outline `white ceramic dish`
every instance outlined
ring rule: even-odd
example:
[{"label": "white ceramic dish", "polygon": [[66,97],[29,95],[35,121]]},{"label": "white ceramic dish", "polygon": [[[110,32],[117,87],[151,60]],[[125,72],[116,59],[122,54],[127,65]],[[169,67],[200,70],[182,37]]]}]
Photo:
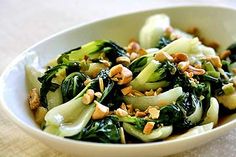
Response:
[{"label": "white ceramic dish", "polygon": [[165,13],[170,16],[172,25],[178,28],[185,29],[191,26],[197,26],[206,37],[217,40],[222,44],[222,48],[224,48],[236,40],[236,33],[235,29],[236,21],[236,10],[228,8],[199,6],[188,6],[184,7],[176,7],[145,11],[111,18],[72,28],[57,34],[46,39],[33,46],[25,51],[13,61],[3,73],[0,79],[0,95],[2,108],[11,119],[21,128],[30,135],[38,139],[49,146],[60,151],[74,154],[85,157],[101,156],[106,157],[111,156],[115,157],[122,156],[138,157],[145,156],[159,156],[168,155],[183,151],[200,145],[220,136],[235,127],[236,125],[235,115],[228,116],[219,126],[211,131],[198,135],[186,138],[176,140],[150,143],[121,145],[122,144],[102,144],[70,140],[47,134],[40,130],[38,126],[35,123],[31,113],[26,103],[27,94],[24,68],[26,64],[31,64],[32,61],[30,51],[35,51],[39,57],[40,66],[44,65],[52,58],[65,51],[76,47],[89,41],[97,39],[110,39],[115,41],[122,45],[126,45],[130,38],[137,38],[138,33],[146,18],[151,15],[158,13]]}]

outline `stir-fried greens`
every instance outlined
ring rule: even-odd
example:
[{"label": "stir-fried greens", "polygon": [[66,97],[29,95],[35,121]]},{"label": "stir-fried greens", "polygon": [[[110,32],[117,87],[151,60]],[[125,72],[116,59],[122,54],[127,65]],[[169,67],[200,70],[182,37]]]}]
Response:
[{"label": "stir-fried greens", "polygon": [[214,48],[206,46],[193,34],[189,34],[181,31],[170,26],[170,22],[169,17],[163,14],[159,14],[148,18],[140,33],[140,43],[133,41],[129,43],[127,47],[122,47],[110,40],[99,40],[93,41],[74,49],[61,54],[55,61],[47,66],[44,73],[41,73],[32,67],[26,66],[26,73],[28,76],[31,90],[29,100],[29,105],[35,116],[36,122],[40,124],[43,131],[66,138],[77,140],[105,143],[115,143],[148,142],[162,140],[169,138],[171,139],[173,135],[183,133],[180,137],[188,136],[190,131],[196,129],[200,128],[205,131],[217,126],[220,113],[222,108],[231,112],[234,112],[236,108],[236,94],[235,90],[236,82],[236,44],[232,44],[224,51],[217,54]]}]

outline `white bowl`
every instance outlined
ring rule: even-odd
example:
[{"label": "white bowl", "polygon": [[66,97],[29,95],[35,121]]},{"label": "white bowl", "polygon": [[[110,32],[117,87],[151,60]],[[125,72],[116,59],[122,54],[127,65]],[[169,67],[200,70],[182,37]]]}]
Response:
[{"label": "white bowl", "polygon": [[71,153],[85,157],[101,156],[106,157],[131,156],[129,157],[154,156],[159,156],[168,155],[186,150],[200,145],[220,136],[236,126],[235,115],[228,116],[219,126],[211,131],[198,135],[186,138],[176,140],[160,142],[137,144],[129,144],[125,145],[119,144],[103,144],[71,140],[62,138],[48,134],[40,130],[36,124],[26,102],[27,94],[25,72],[24,68],[26,64],[32,64],[30,51],[35,51],[39,57],[40,66],[45,65],[48,61],[64,51],[74,48],[89,41],[100,39],[110,39],[124,46],[126,45],[131,38],[137,38],[139,30],[148,16],[158,13],[164,13],[170,16],[172,25],[178,28],[185,29],[191,26],[198,26],[204,36],[219,41],[224,48],[236,40],[236,32],[235,28],[236,22],[236,10],[228,8],[199,6],[186,6],[184,7],[175,7],[144,11],[116,17],[103,20],[72,28],[52,36],[31,47],[25,51],[13,61],[3,73],[0,79],[0,95],[2,108],[11,119],[21,128],[30,135],[38,139],[49,146],[63,152]]}]

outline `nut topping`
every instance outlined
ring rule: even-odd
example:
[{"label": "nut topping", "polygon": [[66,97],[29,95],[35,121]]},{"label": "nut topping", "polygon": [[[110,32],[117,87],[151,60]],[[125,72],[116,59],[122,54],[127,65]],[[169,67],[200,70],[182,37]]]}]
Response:
[{"label": "nut topping", "polygon": [[40,105],[40,98],[38,92],[37,94],[37,90],[38,89],[34,88],[30,91],[28,100],[29,104],[31,110],[33,110],[37,109]]},{"label": "nut topping", "polygon": [[115,81],[120,85],[126,84],[130,82],[132,79],[132,73],[129,69],[125,67],[120,64],[117,65],[111,68],[109,73],[109,77],[111,77],[113,81]]}]

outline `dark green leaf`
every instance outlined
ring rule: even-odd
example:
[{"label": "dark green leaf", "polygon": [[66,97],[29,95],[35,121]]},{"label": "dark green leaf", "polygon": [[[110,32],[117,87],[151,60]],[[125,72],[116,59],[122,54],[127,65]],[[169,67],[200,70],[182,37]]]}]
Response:
[{"label": "dark green leaf", "polygon": [[230,50],[231,53],[229,57],[231,61],[231,62],[235,62],[236,60],[236,43],[231,44],[227,49]]},{"label": "dark green leaf", "polygon": [[75,71],[79,71],[80,68],[78,63],[74,62],[75,63],[70,62],[72,63],[65,64],[61,64],[54,67],[53,67],[45,72],[43,76],[38,78],[38,79],[42,84],[40,91],[40,100],[42,104],[43,107],[47,108],[47,101],[46,96],[49,91],[50,91],[54,92],[56,89],[60,87],[60,85],[52,82],[52,79],[57,77],[57,74],[61,72],[66,71],[66,73],[67,75]]},{"label": "dark green leaf", "polygon": [[78,72],[73,72],[64,79],[61,85],[61,89],[63,98],[63,102],[66,102],[70,100],[76,96],[76,95],[80,93],[79,92],[83,90],[85,86],[84,84],[84,80],[85,81],[87,77],[82,73]]},{"label": "dark green leaf", "polygon": [[126,52],[123,48],[111,41],[107,40],[95,40],[97,41],[93,41],[74,49],[64,53],[59,57],[57,61],[59,64],[63,63],[67,63],[73,61],[79,61],[83,59],[84,59],[85,56],[89,57],[92,60],[99,60],[100,57],[105,57],[101,54],[105,54],[105,55],[113,64],[113,66],[116,62],[116,58],[122,56],[126,56]]},{"label": "dark green leaf", "polygon": [[113,117],[107,117],[101,120],[90,120],[86,127],[77,135],[70,138],[72,138],[78,140],[90,141],[92,142],[111,143],[120,143],[120,136],[119,129],[120,125],[117,118]]},{"label": "dark green leaf", "polygon": [[161,37],[156,47],[156,48],[161,49],[167,45],[172,42],[168,37],[162,36],[164,37]]}]

